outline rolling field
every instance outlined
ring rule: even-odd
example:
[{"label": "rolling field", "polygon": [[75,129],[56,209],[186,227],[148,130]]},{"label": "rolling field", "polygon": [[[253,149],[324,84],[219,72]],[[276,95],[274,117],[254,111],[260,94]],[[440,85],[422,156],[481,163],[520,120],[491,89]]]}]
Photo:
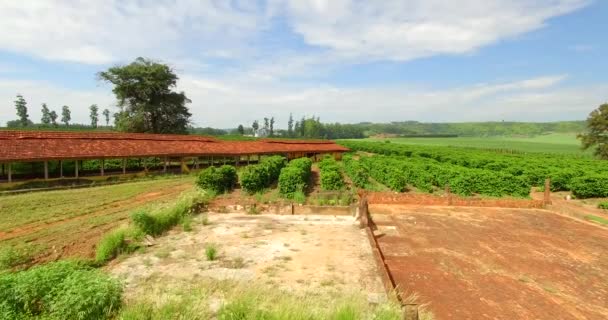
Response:
[{"label": "rolling field", "polygon": [[582,151],[580,148],[580,141],[577,140],[575,134],[556,134],[551,134],[533,137],[467,137],[445,138],[369,138],[364,140],[373,141],[390,141],[393,143],[417,145],[440,146],[448,146],[467,147],[485,149],[496,149],[513,150],[523,152],[533,152],[556,153],[586,156],[591,156],[591,151]]},{"label": "rolling field", "polygon": [[124,222],[132,211],[136,209],[156,206],[160,204],[175,201],[180,193],[194,188],[194,177],[184,175],[183,177],[162,179],[91,188],[30,193],[0,197],[0,247],[5,246],[21,247],[26,245],[33,250],[37,260],[49,260],[61,257],[72,256],[88,257],[93,255],[95,245],[103,234]]}]

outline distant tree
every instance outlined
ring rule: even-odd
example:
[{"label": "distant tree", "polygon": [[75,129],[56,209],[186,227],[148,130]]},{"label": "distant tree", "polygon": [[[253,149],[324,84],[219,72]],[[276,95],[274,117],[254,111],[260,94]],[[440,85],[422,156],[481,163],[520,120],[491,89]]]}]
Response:
[{"label": "distant tree", "polygon": [[99,114],[98,113],[99,108],[98,107],[96,104],[94,104],[90,106],[90,112],[91,126],[95,128],[97,128]]},{"label": "distant tree", "polygon": [[41,123],[44,125],[49,125],[51,122],[50,111],[46,104],[47,103],[43,103],[41,109],[42,116],[41,119]]},{"label": "distant tree", "polygon": [[271,117],[270,121],[269,132],[269,136],[274,136],[274,124],[275,122],[274,117]]},{"label": "distant tree", "polygon": [[252,125],[252,127],[255,133],[259,128],[259,122],[256,120],[255,120]]},{"label": "distant tree", "polygon": [[139,57],[129,65],[112,67],[98,74],[99,79],[114,84],[113,92],[118,100],[120,111],[115,114],[116,128],[121,131],[134,132],[167,133],[186,133],[190,122],[191,114],[185,104],[192,102],[186,96],[184,92],[173,92],[179,78],[168,65],[155,62],[151,60]]},{"label": "distant tree", "polygon": [[238,129],[237,127],[237,131],[240,135],[244,135],[245,131],[245,130],[242,124],[239,124]]},{"label": "distant tree", "polygon": [[294,136],[293,135],[294,123],[293,116],[290,112],[288,123],[287,130],[287,135],[290,137]]},{"label": "distant tree", "polygon": [[[9,128],[18,128],[23,127],[21,120],[11,120],[6,122],[6,127]],[[30,120],[28,118],[28,126],[32,126],[35,124]]]},{"label": "distant tree", "polygon": [[71,121],[71,112],[68,106],[63,106],[62,109],[62,115],[61,122],[62,122],[67,126],[69,126],[69,122]]},{"label": "distant tree", "polygon": [[110,116],[110,111],[108,109],[104,109],[102,113],[105,118],[106,126],[109,126]]},{"label": "distant tree", "polygon": [[14,101],[18,117],[22,127],[24,127],[28,126],[28,122],[29,118],[27,110],[27,104],[25,100],[22,95],[18,94],[15,101]]},{"label": "distant tree", "polygon": [[606,103],[601,105],[595,110],[591,112],[587,119],[587,132],[578,136],[582,143],[582,148],[584,149],[595,148],[594,154],[602,159],[608,159],[608,103]]},{"label": "distant tree", "polygon": [[293,130],[292,137],[294,137],[299,136],[301,131],[300,128],[300,122],[298,121],[296,121],[294,127],[294,132]]},{"label": "distant tree", "polygon": [[264,120],[264,128],[268,131],[270,126],[269,123],[269,118],[265,117]]},{"label": "distant tree", "polygon": [[51,112],[50,110],[49,116],[51,124],[55,127],[57,127],[57,123],[58,113],[57,115],[56,111],[52,110]]},{"label": "distant tree", "polygon": [[305,135],[305,124],[306,120],[304,116],[301,118],[300,125],[300,131],[298,132],[299,136],[304,137]]}]

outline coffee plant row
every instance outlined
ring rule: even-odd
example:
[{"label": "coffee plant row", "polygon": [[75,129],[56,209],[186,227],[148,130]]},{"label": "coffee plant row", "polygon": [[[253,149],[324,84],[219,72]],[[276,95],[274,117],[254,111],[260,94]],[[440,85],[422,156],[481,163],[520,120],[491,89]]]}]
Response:
[{"label": "coffee plant row", "polygon": [[279,190],[280,194],[291,199],[297,191],[303,192],[305,190],[310,179],[311,173],[312,161],[308,158],[301,158],[290,161],[288,165],[281,170],[279,178]]},{"label": "coffee plant row", "polygon": [[342,190],[345,186],[344,179],[342,173],[342,171],[336,160],[332,157],[327,157],[319,163],[320,175],[321,188],[324,190]]},{"label": "coffee plant row", "polygon": [[286,161],[284,157],[280,156],[270,156],[272,157],[263,158],[258,165],[250,165],[244,168],[240,176],[240,183],[242,188],[247,192],[251,194],[261,191],[268,187],[275,182],[276,182],[282,169],[285,165]]},{"label": "coffee plant row", "polygon": [[[434,170],[444,165],[451,170],[463,170],[462,172],[477,172],[481,174],[493,174],[492,177],[511,180],[511,177],[515,177],[527,186],[543,186],[545,178],[551,178],[551,191],[572,191],[577,198],[602,197],[608,197],[608,162],[601,160],[580,159],[563,155],[533,154],[501,154],[489,151],[449,147],[435,147],[385,143],[352,141],[341,141],[342,144],[354,151],[361,151],[390,156],[395,160],[406,161],[417,164],[417,170]],[[484,180],[484,177],[474,178],[474,175],[463,175],[462,180],[472,179],[478,181]],[[427,179],[422,179],[419,183],[422,189],[428,189],[428,183],[423,183]],[[502,194],[500,190],[485,190],[493,194]],[[399,182],[392,181],[392,189],[399,187]],[[508,193],[524,195],[518,189]],[[456,187],[450,182],[451,188]],[[424,168],[425,163],[430,167]],[[435,175],[432,171],[427,174]],[[469,169],[475,171],[467,171],[463,169]]]}]

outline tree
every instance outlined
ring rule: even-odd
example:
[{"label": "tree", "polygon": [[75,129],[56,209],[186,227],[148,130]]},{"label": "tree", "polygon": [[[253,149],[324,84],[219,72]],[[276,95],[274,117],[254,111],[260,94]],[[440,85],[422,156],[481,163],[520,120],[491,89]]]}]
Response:
[{"label": "tree", "polygon": [[58,114],[53,110],[54,111],[50,111],[49,116],[51,123],[54,127],[57,127],[57,123],[56,121],[58,117]]},{"label": "tree", "polygon": [[268,131],[270,126],[269,125],[269,120],[266,116],[264,119],[264,128]]},{"label": "tree", "polygon": [[134,132],[165,133],[186,133],[190,120],[191,114],[185,104],[192,102],[186,96],[184,92],[175,92],[171,90],[176,87],[178,78],[173,69],[166,65],[147,59],[139,57],[135,61],[128,65],[112,67],[98,74],[99,79],[114,84],[113,92],[118,100],[119,111],[115,116],[116,128],[121,131]]},{"label": "tree", "polygon": [[110,116],[110,111],[108,109],[104,109],[102,113],[105,118],[106,126],[109,126]]},{"label": "tree", "polygon": [[244,135],[245,131],[244,128],[242,124],[239,124],[238,128],[237,129],[238,133],[242,135]]},{"label": "tree", "polygon": [[90,106],[90,112],[91,126],[95,128],[97,128],[99,114],[98,113],[99,108],[98,107],[96,104],[94,104]]},{"label": "tree", "polygon": [[68,106],[63,106],[62,109],[62,115],[61,122],[62,122],[67,126],[69,126],[69,122],[71,121],[71,111],[70,111]]},{"label": "tree", "polygon": [[595,146],[594,154],[602,159],[608,159],[608,103],[606,103],[601,105],[595,110],[590,113],[587,119],[587,133],[581,134],[577,137],[582,141],[582,148],[586,150]]},{"label": "tree", "polygon": [[294,127],[294,131],[292,135],[294,137],[298,136],[300,133],[301,132],[300,127],[300,122],[298,121],[296,121]]},{"label": "tree", "polygon": [[42,104],[41,113],[42,113],[41,122],[44,125],[49,125],[51,122],[50,111],[45,102]]},{"label": "tree", "polygon": [[271,117],[270,121],[269,132],[269,136],[274,136],[274,124],[275,122],[274,117]]},{"label": "tree", "polygon": [[256,120],[255,120],[252,125],[252,127],[255,133],[256,131],[257,133],[257,131],[259,128],[259,122]]},{"label": "tree", "polygon": [[305,124],[306,120],[304,116],[303,116],[300,122],[300,127],[299,136],[304,137],[305,135]]},{"label": "tree", "polygon": [[28,122],[29,118],[27,111],[27,104],[25,100],[22,95],[18,94],[15,101],[14,101],[18,117],[19,117],[19,121],[22,127],[24,127],[28,126]]},{"label": "tree", "polygon": [[290,112],[288,123],[287,130],[287,135],[290,137],[294,136],[293,135],[294,123],[293,116]]}]

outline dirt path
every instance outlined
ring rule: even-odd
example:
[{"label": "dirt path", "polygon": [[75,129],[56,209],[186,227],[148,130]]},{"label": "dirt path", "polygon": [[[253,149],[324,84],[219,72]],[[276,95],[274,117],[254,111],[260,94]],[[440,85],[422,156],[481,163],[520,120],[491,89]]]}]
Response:
[{"label": "dirt path", "polygon": [[381,247],[386,256],[389,269],[402,289],[408,292],[419,292],[423,301],[430,301],[430,308],[439,319],[608,319],[608,231],[585,223],[544,210],[482,208],[402,206],[392,215],[373,215],[379,229],[376,233]]}]

